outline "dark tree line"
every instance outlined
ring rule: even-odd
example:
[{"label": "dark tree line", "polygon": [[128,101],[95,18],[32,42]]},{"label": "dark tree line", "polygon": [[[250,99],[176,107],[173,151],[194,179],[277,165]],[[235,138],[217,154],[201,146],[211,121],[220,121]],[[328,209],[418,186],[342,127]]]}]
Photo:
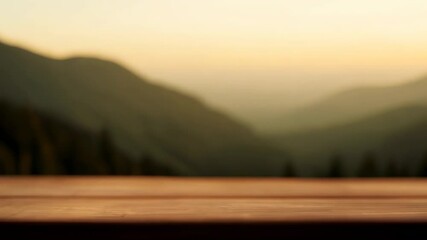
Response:
[{"label": "dark tree line", "polygon": [[[427,177],[427,150],[421,162],[415,172],[410,170],[408,164],[398,162],[393,158],[388,158],[382,169],[380,166],[380,161],[374,152],[368,151],[363,156],[355,174],[349,174],[344,168],[345,159],[343,155],[338,154],[331,157],[328,169],[326,173],[321,175],[321,177],[335,178],[354,177],[366,178],[383,177]],[[298,177],[300,176],[292,161],[285,162],[283,177]]]},{"label": "dark tree line", "polygon": [[50,118],[29,108],[19,108],[0,102],[0,174],[17,175],[139,175],[175,175],[174,170],[160,163],[150,155],[143,156],[139,161],[132,160],[116,147],[110,135],[106,130],[99,133],[91,133]]},{"label": "dark tree line", "polygon": [[[17,175],[142,175],[180,175],[173,167],[162,163],[157,158],[147,154],[138,159],[131,159],[116,147],[110,133],[106,130],[96,133],[86,131],[48,117],[27,107],[18,108],[4,103],[0,103],[0,174]],[[410,170],[407,165],[392,158],[388,159],[381,169],[379,159],[374,152],[367,152],[363,156],[354,176],[359,177],[427,177],[427,151],[416,172]],[[328,171],[321,177],[342,178],[350,175],[344,170],[345,156],[336,153],[330,160]],[[293,161],[286,161],[282,174],[285,177],[297,177],[301,176]]]}]

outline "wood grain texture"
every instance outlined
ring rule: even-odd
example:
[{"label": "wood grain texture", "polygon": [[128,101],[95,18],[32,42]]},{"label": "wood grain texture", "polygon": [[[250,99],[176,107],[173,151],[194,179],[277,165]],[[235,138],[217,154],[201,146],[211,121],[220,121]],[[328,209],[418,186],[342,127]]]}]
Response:
[{"label": "wood grain texture", "polygon": [[230,199],[106,199],[69,198],[53,199],[38,198],[26,199],[12,199],[1,199],[0,214],[0,221],[65,222],[143,222],[151,223],[172,222],[199,222],[203,223],[230,222],[314,222],[335,221],[346,222],[350,221],[365,222],[427,222],[427,199],[302,199],[298,198],[292,199],[252,199],[248,198]]},{"label": "wood grain texture", "polygon": [[[392,179],[361,180],[351,179],[343,180],[281,179],[167,178],[115,177],[1,177],[0,182],[0,231],[8,232],[23,229],[18,235],[26,239],[28,233],[39,235],[40,239],[55,239],[61,235],[62,230],[79,232],[84,236],[101,236],[107,239],[138,239],[142,236],[163,239],[188,239],[193,237],[214,238],[222,238],[227,235],[238,237],[247,236],[263,238],[267,235],[273,238],[291,236],[297,233],[299,239],[308,239],[325,235],[330,239],[347,236],[347,231],[359,231],[366,228],[367,233],[395,239],[417,233],[422,234],[427,228],[427,181],[420,179]],[[351,235],[366,238],[367,234],[358,232]],[[121,235],[123,231],[128,232],[127,238]],[[311,229],[317,229],[316,235]],[[170,234],[163,234],[165,230]]]},{"label": "wood grain texture", "polygon": [[289,197],[316,198],[330,197],[339,198],[368,198],[377,197],[402,198],[409,197],[427,198],[427,180],[419,179],[347,179],[343,180],[317,179],[251,178],[174,178],[152,177],[148,178],[140,177],[0,177],[0,197],[13,197],[32,196],[55,197],[63,196],[68,197],[158,197],[163,198],[170,197],[174,198],[179,197],[201,198],[206,197],[223,198],[227,197],[262,198],[285,198]]}]

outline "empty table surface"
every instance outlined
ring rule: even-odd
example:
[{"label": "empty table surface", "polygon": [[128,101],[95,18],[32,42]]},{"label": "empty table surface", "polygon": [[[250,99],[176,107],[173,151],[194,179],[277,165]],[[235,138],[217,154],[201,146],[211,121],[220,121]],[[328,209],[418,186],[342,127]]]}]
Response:
[{"label": "empty table surface", "polygon": [[[410,234],[418,234],[425,229],[427,221],[427,181],[420,179],[374,179],[356,179],[334,180],[266,178],[261,179],[241,178],[209,178],[117,177],[1,177],[0,182],[0,230],[16,232],[25,229],[19,236],[24,237],[31,233],[32,238],[49,239],[48,233],[53,240],[64,231],[80,232],[80,237],[88,236],[111,237],[115,239],[138,239],[142,236],[164,239],[181,239],[193,237],[226,237],[259,236],[280,237],[292,236],[302,238],[313,236],[347,237],[348,232],[356,230],[351,236],[364,237],[364,233],[370,236],[406,237]],[[71,234],[68,239],[74,239]]]}]

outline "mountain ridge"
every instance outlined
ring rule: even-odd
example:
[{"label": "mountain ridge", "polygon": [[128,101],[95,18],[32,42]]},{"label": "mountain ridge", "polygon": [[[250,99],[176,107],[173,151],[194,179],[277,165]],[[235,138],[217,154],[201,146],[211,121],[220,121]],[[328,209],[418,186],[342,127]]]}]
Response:
[{"label": "mountain ridge", "polygon": [[349,176],[354,176],[356,170],[366,154],[371,153],[376,155],[378,163],[383,168],[392,160],[413,170],[420,163],[427,152],[427,113],[427,104],[414,104],[405,106],[379,113],[375,115],[369,116],[361,120],[356,120],[352,122],[315,130],[309,130],[292,134],[271,136],[271,140],[289,151],[297,163],[304,167],[317,168],[325,170],[333,158],[339,156],[347,167]]},{"label": "mountain ridge", "polygon": [[252,130],[219,111],[214,110],[196,98],[180,92],[151,83],[133,72],[112,61],[86,57],[74,57],[62,59],[53,59],[19,48],[0,43],[0,98],[18,105],[31,107],[89,131],[98,132],[108,129],[115,145],[135,159],[147,153],[159,159],[181,162],[192,168],[200,175],[232,175],[265,176],[280,175],[286,156],[283,152],[271,146],[262,139],[257,137]]},{"label": "mountain ridge", "polygon": [[425,93],[427,90],[427,76],[422,76],[417,80],[393,86],[377,87],[362,87],[346,90],[324,98],[317,102],[298,109],[283,116],[280,120],[275,123],[277,131],[288,132],[296,132],[311,129],[313,130],[344,123],[363,118],[376,113],[407,105],[423,102],[427,103],[427,96]]}]

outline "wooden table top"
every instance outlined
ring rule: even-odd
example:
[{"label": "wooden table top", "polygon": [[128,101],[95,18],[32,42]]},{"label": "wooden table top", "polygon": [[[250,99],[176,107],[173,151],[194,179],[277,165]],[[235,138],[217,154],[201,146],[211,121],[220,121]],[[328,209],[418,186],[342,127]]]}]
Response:
[{"label": "wooden table top", "polygon": [[195,221],[199,222],[226,221],[325,221],[329,220],[350,221],[427,221],[427,181],[423,180],[299,180],[285,179],[226,179],[210,178],[206,179],[188,178],[91,177],[2,177],[0,181],[0,221],[131,221],[156,222]]},{"label": "wooden table top", "polygon": [[151,178],[135,177],[0,177],[0,224],[46,224],[50,223],[91,224],[215,224],[316,224],[334,223],[381,224],[427,224],[427,181],[422,179],[364,180],[349,179],[345,180],[282,179],[268,178],[261,179],[229,178],[169,178],[155,177]]}]

